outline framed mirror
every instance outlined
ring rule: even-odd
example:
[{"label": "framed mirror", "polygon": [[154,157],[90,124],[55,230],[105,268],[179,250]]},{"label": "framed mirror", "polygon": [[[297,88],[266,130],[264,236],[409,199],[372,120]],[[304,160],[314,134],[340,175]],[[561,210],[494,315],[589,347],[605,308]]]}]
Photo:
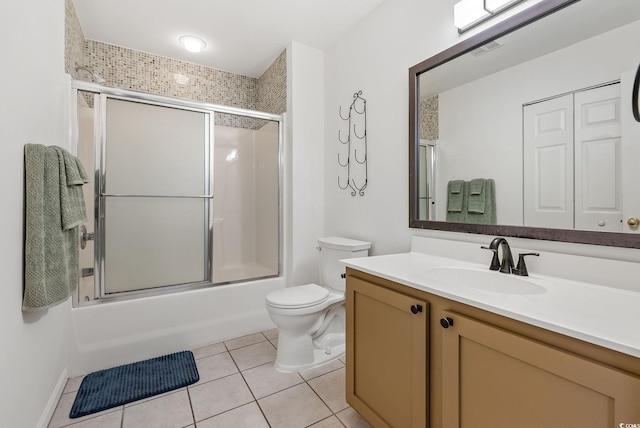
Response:
[{"label": "framed mirror", "polygon": [[640,3],[636,0],[612,0],[605,5],[599,0],[542,0],[521,12],[410,68],[409,77],[409,227],[634,248],[640,248],[640,192],[635,189],[635,172],[640,166],[640,124],[634,117],[638,102],[638,67],[640,57]]}]

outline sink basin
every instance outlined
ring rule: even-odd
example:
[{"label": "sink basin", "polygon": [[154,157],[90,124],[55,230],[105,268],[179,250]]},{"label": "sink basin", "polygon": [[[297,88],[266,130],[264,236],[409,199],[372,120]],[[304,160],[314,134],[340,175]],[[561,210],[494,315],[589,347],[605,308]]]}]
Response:
[{"label": "sink basin", "polygon": [[545,288],[524,278],[495,271],[466,268],[450,267],[435,268],[426,270],[426,275],[432,279],[441,283],[463,286],[490,292],[506,294],[540,294],[545,292]]}]

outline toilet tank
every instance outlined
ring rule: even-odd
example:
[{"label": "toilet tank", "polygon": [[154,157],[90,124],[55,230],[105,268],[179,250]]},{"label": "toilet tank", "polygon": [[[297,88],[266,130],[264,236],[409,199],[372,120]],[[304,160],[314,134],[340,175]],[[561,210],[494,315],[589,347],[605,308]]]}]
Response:
[{"label": "toilet tank", "polygon": [[368,251],[371,245],[371,242],[362,241],[339,237],[326,237],[318,239],[320,252],[319,261],[319,268],[321,285],[337,291],[345,292],[345,279],[340,276],[345,273],[345,266],[339,261],[344,259],[368,256]]}]

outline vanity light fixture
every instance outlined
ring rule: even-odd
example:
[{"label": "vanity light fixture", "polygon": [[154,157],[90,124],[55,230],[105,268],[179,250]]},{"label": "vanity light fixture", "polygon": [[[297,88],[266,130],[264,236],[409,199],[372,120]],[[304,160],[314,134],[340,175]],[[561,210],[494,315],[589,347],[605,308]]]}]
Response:
[{"label": "vanity light fixture", "polygon": [[459,34],[489,19],[507,9],[524,0],[459,0],[454,6],[454,25],[458,28]]},{"label": "vanity light fixture", "polygon": [[206,42],[200,38],[195,36],[189,35],[184,35],[179,37],[179,41],[187,51],[195,53],[199,52],[206,47]]},{"label": "vanity light fixture", "polygon": [[514,5],[520,1],[518,0],[484,0],[484,7],[488,12],[493,14],[499,11],[507,8]]},{"label": "vanity light fixture", "polygon": [[461,0],[454,5],[454,25],[461,31],[465,30],[476,24],[481,22],[491,16],[489,12],[485,9],[483,0]]}]

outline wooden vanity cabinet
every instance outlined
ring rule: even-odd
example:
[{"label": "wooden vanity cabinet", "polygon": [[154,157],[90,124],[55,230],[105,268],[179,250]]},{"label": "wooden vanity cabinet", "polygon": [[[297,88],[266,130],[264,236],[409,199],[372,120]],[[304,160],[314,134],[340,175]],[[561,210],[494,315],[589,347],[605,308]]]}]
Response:
[{"label": "wooden vanity cabinet", "polygon": [[366,419],[375,427],[418,428],[427,427],[427,409],[428,395],[427,368],[428,322],[429,306],[427,301],[415,298],[351,277],[348,281],[346,297],[347,361],[347,377],[346,381],[347,401]]},{"label": "wooden vanity cabinet", "polygon": [[617,427],[621,424],[640,423],[640,378],[579,356],[569,353],[455,313],[444,311],[444,317],[454,321],[442,335],[442,366],[443,426],[448,428],[467,427],[481,428],[512,427],[527,428],[550,427],[571,427],[592,428]]},{"label": "wooden vanity cabinet", "polygon": [[[453,428],[493,428],[586,427],[601,428],[640,425],[640,359],[520,322],[355,270],[347,270],[347,402],[374,426]],[[417,303],[429,307],[428,318],[422,320],[403,309]],[[423,422],[399,417],[410,413],[423,414],[427,419]],[[424,336],[414,323],[425,327]],[[403,366],[395,378],[398,365]],[[425,390],[418,390],[422,381]],[[416,349],[423,350],[422,358]],[[384,353],[377,346],[385,346]]]}]

